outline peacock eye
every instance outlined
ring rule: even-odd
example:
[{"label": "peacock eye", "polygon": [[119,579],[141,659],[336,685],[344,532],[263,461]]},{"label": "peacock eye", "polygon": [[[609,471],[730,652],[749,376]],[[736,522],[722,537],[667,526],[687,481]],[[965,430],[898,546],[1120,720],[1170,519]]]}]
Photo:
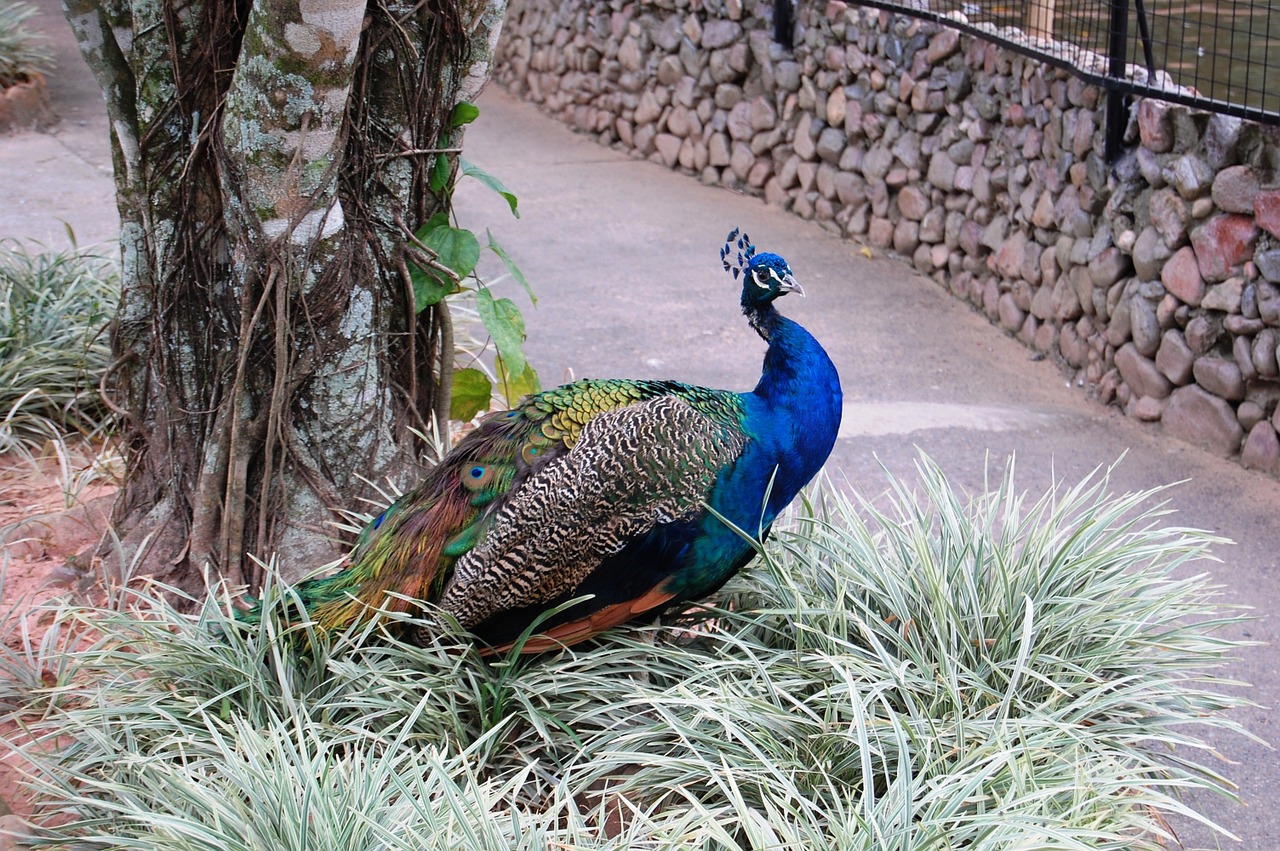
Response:
[{"label": "peacock eye", "polygon": [[753,272],[753,282],[759,287],[763,289],[768,289],[769,285],[767,278],[773,275],[772,271],[767,269],[758,269]]},{"label": "peacock eye", "polygon": [[477,464],[467,469],[461,476],[461,483],[468,491],[479,492],[490,484],[495,477],[497,468]]}]

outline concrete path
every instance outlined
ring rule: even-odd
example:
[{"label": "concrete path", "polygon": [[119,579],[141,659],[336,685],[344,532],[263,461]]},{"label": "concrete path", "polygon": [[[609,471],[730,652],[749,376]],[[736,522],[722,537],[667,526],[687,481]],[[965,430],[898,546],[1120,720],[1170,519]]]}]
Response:
[{"label": "concrete path", "polygon": [[[1070,483],[1125,456],[1112,480],[1115,491],[1131,491],[1184,480],[1169,496],[1175,523],[1208,529],[1239,542],[1219,549],[1215,577],[1227,587],[1223,599],[1255,606],[1258,619],[1231,634],[1266,644],[1247,649],[1227,673],[1255,685],[1249,696],[1263,707],[1280,706],[1276,619],[1268,617],[1280,604],[1280,571],[1276,569],[1280,483],[1175,441],[1086,400],[1051,361],[1034,362],[1029,351],[932,283],[891,259],[865,257],[858,246],[766,205],[601,147],[492,87],[481,100],[482,115],[466,137],[467,158],[503,179],[520,199],[521,219],[515,221],[500,198],[470,180],[459,191],[459,215],[467,226],[490,230],[521,266],[540,299],[534,309],[511,280],[494,285],[523,306],[529,327],[528,354],[547,385],[587,376],[664,377],[734,389],[750,389],[758,375],[763,346],[745,325],[737,307],[738,288],[721,270],[717,252],[728,229],[741,225],[761,248],[787,257],[809,296],[787,299],[781,307],[823,341],[841,372],[846,397],[845,424],[828,468],[833,478],[874,497],[886,487],[881,465],[908,479],[919,450],[941,463],[956,486],[980,491],[987,467],[997,471],[1016,453],[1019,484],[1032,494],[1044,491],[1055,476]],[[102,101],[53,0],[36,0],[44,14],[33,23],[51,34],[60,60],[52,81],[54,107],[65,119],[53,132],[0,137],[0,239],[12,237],[62,247],[68,222],[82,245],[112,240],[117,232],[106,121]],[[1280,848],[1280,810],[1272,805],[1272,790],[1280,787],[1280,757],[1242,738],[1227,736],[1216,742],[1249,806],[1227,806],[1215,800],[1197,802],[1255,851]],[[1236,719],[1264,739],[1280,742],[1269,708],[1239,712]],[[1177,826],[1189,847],[1216,847],[1217,840],[1196,825]]]},{"label": "concrete path", "polygon": [[101,247],[115,257],[118,253],[119,220],[115,205],[109,131],[102,92],[84,62],[56,0],[40,0],[34,4],[41,12],[27,22],[29,27],[48,33],[57,68],[48,76],[48,88],[54,111],[62,118],[48,133],[29,132],[0,136],[0,239],[17,238],[33,249],[65,250],[74,241],[81,247]]}]

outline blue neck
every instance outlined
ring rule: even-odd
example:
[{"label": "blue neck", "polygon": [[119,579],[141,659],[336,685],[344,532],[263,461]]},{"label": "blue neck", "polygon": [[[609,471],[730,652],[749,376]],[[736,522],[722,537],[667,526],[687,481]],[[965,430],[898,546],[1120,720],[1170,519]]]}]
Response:
[{"label": "blue neck", "polygon": [[816,339],[803,327],[778,313],[770,306],[750,316],[751,323],[769,344],[759,382],[750,395],[758,401],[755,430],[765,456],[761,460],[778,470],[769,505],[779,510],[793,499],[822,467],[834,445],[840,424],[842,409],[842,393],[838,374],[833,363]]},{"label": "blue neck", "polygon": [[760,380],[753,392],[740,394],[743,410],[742,426],[749,440],[741,457],[722,471],[709,503],[714,510],[702,519],[701,535],[686,554],[691,570],[669,587],[676,594],[695,588],[699,596],[716,587],[751,558],[753,550],[744,544],[732,526],[750,535],[765,534],[780,512],[819,471],[834,445],[841,417],[842,398],[838,374],[826,352],[804,328],[768,307],[746,311],[752,325],[769,343]]}]

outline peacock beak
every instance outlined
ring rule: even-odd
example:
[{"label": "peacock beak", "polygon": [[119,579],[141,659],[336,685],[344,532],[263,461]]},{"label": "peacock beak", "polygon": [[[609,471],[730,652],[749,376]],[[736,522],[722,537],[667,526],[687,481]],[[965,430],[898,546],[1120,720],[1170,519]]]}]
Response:
[{"label": "peacock beak", "polygon": [[784,278],[778,290],[779,294],[791,293],[795,293],[804,298],[805,292],[801,286],[792,275],[788,274]]}]

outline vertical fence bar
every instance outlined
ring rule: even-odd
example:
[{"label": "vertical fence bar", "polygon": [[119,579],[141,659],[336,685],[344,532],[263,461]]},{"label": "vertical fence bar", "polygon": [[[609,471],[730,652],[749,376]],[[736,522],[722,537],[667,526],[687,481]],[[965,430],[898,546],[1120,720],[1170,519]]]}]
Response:
[{"label": "vertical fence bar", "polygon": [[796,0],[774,0],[773,6],[774,22],[774,41],[789,51],[794,48],[794,8]]},{"label": "vertical fence bar", "polygon": [[1146,10],[1144,0],[1135,0],[1135,6],[1140,38],[1142,44],[1146,66],[1149,76],[1148,84],[1155,87],[1155,64],[1150,27]]},{"label": "vertical fence bar", "polygon": [[[1128,0],[1111,0],[1109,30],[1109,62],[1108,75],[1119,83],[1124,82],[1127,59],[1126,55],[1128,36]],[[1114,162],[1119,154],[1127,121],[1125,95],[1117,85],[1108,89],[1106,118],[1105,157],[1109,163]]]}]

